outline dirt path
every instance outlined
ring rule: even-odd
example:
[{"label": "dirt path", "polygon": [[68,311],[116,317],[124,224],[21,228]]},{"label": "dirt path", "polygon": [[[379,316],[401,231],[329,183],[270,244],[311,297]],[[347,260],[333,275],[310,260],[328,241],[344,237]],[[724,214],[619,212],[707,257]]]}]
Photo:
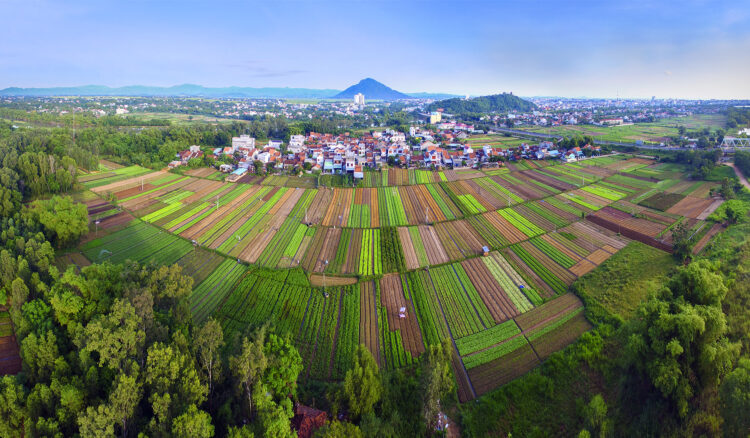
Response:
[{"label": "dirt path", "polygon": [[750,184],[746,178],[741,172],[735,165],[734,163],[727,163],[727,165],[733,168],[740,181],[743,186],[750,190]]}]

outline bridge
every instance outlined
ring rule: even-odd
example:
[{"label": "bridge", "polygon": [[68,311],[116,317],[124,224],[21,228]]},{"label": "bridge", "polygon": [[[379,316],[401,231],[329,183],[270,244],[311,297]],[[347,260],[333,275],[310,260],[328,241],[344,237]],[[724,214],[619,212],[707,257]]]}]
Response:
[{"label": "bridge", "polygon": [[721,143],[720,147],[724,152],[725,154],[730,153],[736,152],[738,150],[750,150],[750,138],[725,137]]}]

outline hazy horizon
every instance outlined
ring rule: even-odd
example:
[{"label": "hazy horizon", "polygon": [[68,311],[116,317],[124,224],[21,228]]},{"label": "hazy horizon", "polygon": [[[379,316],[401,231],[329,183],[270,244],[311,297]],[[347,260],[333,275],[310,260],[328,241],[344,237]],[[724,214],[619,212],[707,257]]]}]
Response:
[{"label": "hazy horizon", "polygon": [[223,87],[343,89],[369,76],[398,91],[479,95],[507,92],[529,97],[750,99],[750,59],[744,55],[750,47],[750,10],[736,2],[533,2],[333,2],[285,1],[269,3],[221,2],[131,2],[124,4],[75,1],[63,5],[46,1],[12,1],[0,1],[0,13],[7,18],[0,32],[0,87],[42,88],[99,85],[114,87],[135,85],[167,87],[184,84]]}]

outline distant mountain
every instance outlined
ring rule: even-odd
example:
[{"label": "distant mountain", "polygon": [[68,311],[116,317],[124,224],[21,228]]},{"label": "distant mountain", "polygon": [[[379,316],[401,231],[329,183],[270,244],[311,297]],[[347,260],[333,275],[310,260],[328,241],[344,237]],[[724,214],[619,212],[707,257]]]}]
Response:
[{"label": "distant mountain", "polygon": [[0,90],[0,95],[9,96],[141,96],[145,97],[160,96],[204,97],[219,98],[317,98],[322,99],[329,98],[340,91],[333,89],[276,88],[229,87],[213,88],[190,84],[184,84],[170,87],[138,86],[127,86],[114,88],[105,86],[95,85],[68,87],[40,88],[23,88],[13,87]]},{"label": "distant mountain", "polygon": [[387,100],[408,99],[412,98],[409,95],[396,91],[377,81],[371,78],[367,78],[362,80],[358,83],[333,96],[333,98],[340,99],[352,99],[358,92],[364,95],[365,99],[376,100]]},{"label": "distant mountain", "polygon": [[484,96],[469,99],[455,98],[435,102],[426,107],[430,111],[434,111],[441,108],[447,113],[451,114],[474,113],[503,112],[516,110],[517,111],[529,111],[536,108],[535,104],[508,93],[503,93],[494,95]]}]

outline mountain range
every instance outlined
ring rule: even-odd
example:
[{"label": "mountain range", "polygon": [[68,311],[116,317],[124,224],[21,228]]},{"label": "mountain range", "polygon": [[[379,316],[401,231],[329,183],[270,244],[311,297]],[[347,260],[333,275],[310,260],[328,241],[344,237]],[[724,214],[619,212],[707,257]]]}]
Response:
[{"label": "mountain range", "polygon": [[185,84],[169,87],[145,86],[138,85],[119,87],[111,87],[99,85],[92,85],[65,87],[37,88],[27,88],[11,87],[0,90],[0,96],[29,96],[33,97],[46,96],[140,96],[144,97],[165,96],[222,98],[290,98],[329,99],[351,98],[358,93],[364,94],[366,99],[373,100],[391,100],[416,98],[445,99],[458,96],[444,93],[402,93],[392,89],[373,79],[367,78],[343,91],[334,89],[321,89],[274,87],[257,88],[249,87],[222,87],[214,88],[191,84]]}]

